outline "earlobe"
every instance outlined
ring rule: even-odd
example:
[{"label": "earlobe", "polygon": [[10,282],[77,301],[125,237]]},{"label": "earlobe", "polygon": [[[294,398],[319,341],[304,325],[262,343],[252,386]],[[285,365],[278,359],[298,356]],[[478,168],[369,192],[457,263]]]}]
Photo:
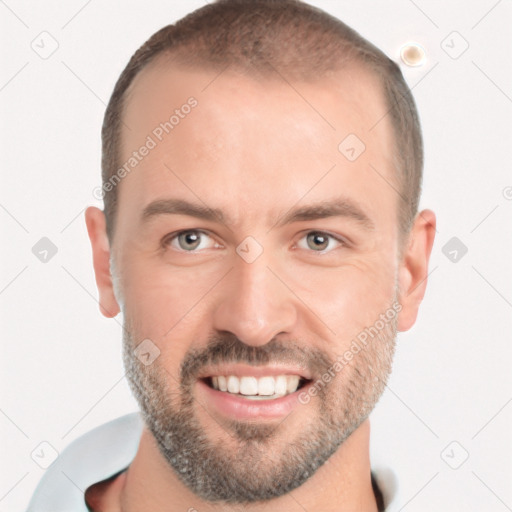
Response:
[{"label": "earlobe", "polygon": [[101,313],[108,318],[114,317],[120,312],[120,308],[115,296],[110,267],[110,249],[106,229],[105,215],[102,210],[95,207],[87,207],[85,214],[85,219],[88,233],[92,249],[95,278],[99,294],[99,304]]},{"label": "earlobe", "polygon": [[399,300],[402,307],[398,319],[398,331],[408,331],[415,323],[420,305],[426,291],[428,272],[428,265],[435,236],[436,217],[432,210],[423,210],[417,216],[404,250],[399,270],[398,280],[399,292]]}]

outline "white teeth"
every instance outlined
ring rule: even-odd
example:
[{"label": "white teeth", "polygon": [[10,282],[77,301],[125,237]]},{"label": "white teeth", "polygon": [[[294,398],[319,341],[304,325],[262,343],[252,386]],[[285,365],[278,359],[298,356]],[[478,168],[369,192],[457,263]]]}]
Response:
[{"label": "white teeth", "polygon": [[237,377],[233,376],[228,376],[227,379],[227,388],[230,393],[233,393],[238,394],[240,390],[240,381]]},{"label": "white teeth", "polygon": [[275,381],[273,377],[269,376],[267,377],[261,377],[258,381],[258,393],[259,395],[270,396],[274,394],[275,386]]},{"label": "white teeth", "polygon": [[275,394],[282,396],[286,395],[287,389],[287,381],[286,376],[278,376],[275,382]]},{"label": "white teeth", "polygon": [[254,395],[258,394],[258,380],[254,377],[244,377],[239,378],[240,382],[239,388],[241,394],[246,395]]},{"label": "white teeth", "polygon": [[299,385],[300,377],[297,375],[292,375],[266,376],[258,378],[251,376],[238,377],[233,375],[225,376],[220,375],[211,377],[211,384],[214,389],[235,394],[240,394],[251,399],[272,399],[281,397],[296,391]]},{"label": "white teeth", "polygon": [[227,392],[227,381],[225,376],[219,376],[217,377],[218,385],[218,389],[225,392],[226,390]]},{"label": "white teeth", "polygon": [[287,377],[287,392],[290,393],[294,392],[297,388],[299,383],[299,376],[297,375],[292,375]]}]

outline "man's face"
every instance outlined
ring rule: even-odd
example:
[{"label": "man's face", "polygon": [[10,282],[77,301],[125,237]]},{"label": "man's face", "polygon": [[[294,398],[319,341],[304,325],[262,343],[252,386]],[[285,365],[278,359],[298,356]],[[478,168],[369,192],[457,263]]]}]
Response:
[{"label": "man's face", "polygon": [[[139,74],[129,95],[124,120],[129,129],[124,129],[121,165],[151,137],[154,145],[119,185],[119,203],[113,257],[115,263],[116,295],[125,315],[124,359],[130,384],[164,458],[187,486],[205,499],[247,502],[280,496],[305,482],[366,418],[380,396],[390,370],[396,331],[396,310],[398,255],[397,181],[391,165],[393,145],[388,117],[371,129],[387,110],[376,79],[356,67],[312,83],[284,81],[281,77],[257,79],[226,71],[169,69],[157,62]],[[179,120],[167,133],[157,128],[174,114],[180,108]],[[150,356],[137,357],[134,348],[147,339]],[[366,145],[363,153],[351,138],[339,149],[340,142],[353,133]],[[184,202],[217,215],[198,217]],[[198,102],[191,108],[180,109],[191,96]],[[359,333],[374,326],[365,344]],[[170,203],[148,208],[152,202],[180,200]],[[337,212],[325,212],[337,203]]]}]

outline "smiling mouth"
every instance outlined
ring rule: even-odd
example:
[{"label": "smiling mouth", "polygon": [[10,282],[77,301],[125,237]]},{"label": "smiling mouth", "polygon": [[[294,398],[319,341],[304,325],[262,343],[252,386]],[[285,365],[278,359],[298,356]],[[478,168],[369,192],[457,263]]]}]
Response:
[{"label": "smiling mouth", "polygon": [[218,375],[200,379],[204,382],[212,389],[247,399],[254,400],[273,400],[296,392],[307,384],[310,381],[298,375],[285,375],[254,377],[255,376],[240,376],[228,375],[226,376]]}]

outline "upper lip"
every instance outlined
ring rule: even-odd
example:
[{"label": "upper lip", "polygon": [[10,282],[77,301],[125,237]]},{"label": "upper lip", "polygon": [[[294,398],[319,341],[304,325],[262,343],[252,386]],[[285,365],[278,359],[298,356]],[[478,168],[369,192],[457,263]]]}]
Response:
[{"label": "upper lip", "polygon": [[310,372],[305,368],[300,366],[274,365],[270,364],[260,365],[254,365],[238,363],[225,363],[203,368],[199,373],[198,378],[206,378],[216,376],[229,376],[231,375],[239,377],[248,376],[260,377],[267,376],[292,375],[296,375],[308,380],[312,378]]}]

